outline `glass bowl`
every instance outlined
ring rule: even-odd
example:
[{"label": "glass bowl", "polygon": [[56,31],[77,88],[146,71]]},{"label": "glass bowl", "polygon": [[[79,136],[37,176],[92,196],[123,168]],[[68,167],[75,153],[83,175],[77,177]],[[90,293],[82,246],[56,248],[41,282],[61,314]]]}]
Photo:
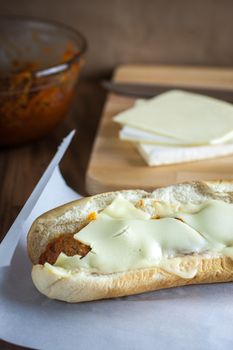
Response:
[{"label": "glass bowl", "polygon": [[68,111],[75,92],[75,88],[86,49],[86,40],[79,32],[64,25],[55,22],[21,17],[10,17],[0,16],[0,23],[0,136],[0,145],[15,144],[37,139],[49,132],[64,118]]}]

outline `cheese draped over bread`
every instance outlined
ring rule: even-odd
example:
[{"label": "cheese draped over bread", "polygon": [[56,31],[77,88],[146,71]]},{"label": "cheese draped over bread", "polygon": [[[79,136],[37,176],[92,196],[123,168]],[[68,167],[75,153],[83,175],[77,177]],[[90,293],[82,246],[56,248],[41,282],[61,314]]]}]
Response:
[{"label": "cheese draped over bread", "polygon": [[61,253],[53,267],[46,262],[45,267],[52,269],[71,271],[83,270],[99,274],[108,274],[149,267],[159,266],[168,272],[172,272],[184,278],[191,278],[195,276],[197,266],[190,265],[189,269],[183,270],[180,256],[204,254],[211,257],[215,254],[233,257],[233,205],[217,200],[209,200],[205,203],[196,207],[195,213],[189,214],[179,210],[171,217],[165,217],[158,219],[151,218],[149,214],[142,210],[137,208],[122,196],[118,195],[113,202],[97,215],[97,219],[91,222],[74,236],[74,238],[91,247],[91,251],[84,257],[77,255],[69,257]]}]

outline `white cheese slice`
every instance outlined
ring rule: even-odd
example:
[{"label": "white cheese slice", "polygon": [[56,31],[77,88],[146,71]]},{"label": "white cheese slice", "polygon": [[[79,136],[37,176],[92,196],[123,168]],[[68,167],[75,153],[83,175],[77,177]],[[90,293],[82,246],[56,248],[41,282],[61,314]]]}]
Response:
[{"label": "white cheese slice", "polygon": [[188,142],[187,142],[173,138],[160,135],[150,132],[138,129],[134,127],[127,126],[123,126],[119,133],[119,136],[121,140],[125,140],[127,141],[145,143],[159,145],[167,145],[174,146],[187,145],[192,146],[192,144],[188,144]]},{"label": "white cheese slice", "polygon": [[108,274],[149,267],[159,267],[184,278],[193,278],[197,271],[198,259],[189,257],[190,267],[185,267],[183,263],[186,254],[214,254],[233,257],[233,205],[217,200],[210,200],[196,208],[194,213],[179,211],[173,213],[173,217],[167,217],[160,219],[149,219],[146,213],[136,208],[120,194],[97,218],[86,226],[73,237],[91,247],[91,251],[84,257],[77,255],[71,257],[61,253],[53,267],[54,269],[58,268],[58,272],[63,269],[72,273],[78,270],[85,270],[92,273]]},{"label": "white cheese slice", "polygon": [[193,278],[197,274],[197,270],[199,262],[198,259],[193,259],[189,256],[189,267],[188,269],[186,265],[184,269],[184,263],[186,259],[178,257],[170,259],[162,259],[159,265],[162,268],[166,271],[172,273],[181,277],[185,279],[189,279]]},{"label": "white cheese slice", "polygon": [[176,219],[170,218],[166,218],[158,220],[138,220],[134,219],[120,220],[97,220],[92,222],[75,235],[75,238],[87,245],[91,246],[92,250],[82,259],[78,256],[68,257],[64,254],[60,254],[55,265],[67,269],[87,269],[92,272],[99,273],[110,273],[126,271],[134,269],[156,266],[159,266],[162,259],[175,257],[180,254],[185,254],[194,252],[198,253],[206,250],[206,241],[202,236],[189,226]]},{"label": "white cheese slice", "polygon": [[93,221],[74,236],[77,239],[87,245],[91,246],[92,250],[82,260],[79,255],[69,257],[62,253],[57,260],[55,266],[68,270],[85,269],[91,272],[100,273],[111,273],[146,267],[157,266],[186,278],[191,278],[196,270],[196,266],[184,271],[182,270],[180,262],[175,258],[177,254],[181,254],[198,252],[206,249],[206,241],[194,230],[185,224],[173,218],[167,218],[160,220],[149,220],[151,215],[137,208],[120,194],[97,216],[97,220]]},{"label": "white cheese slice", "polygon": [[176,216],[180,218],[191,227],[200,233],[210,244],[214,245],[216,249],[227,247],[233,247],[233,204],[226,203],[222,201],[215,200],[211,200],[204,205],[198,212],[190,214],[179,212]]},{"label": "white cheese slice", "polygon": [[233,106],[229,103],[209,97],[177,90],[172,90],[151,99],[144,103],[136,105],[114,117],[114,120],[119,123],[168,137],[170,137],[196,145],[205,144],[214,144],[226,142],[233,138]]},{"label": "white cheese slice", "polygon": [[111,204],[104,209],[99,215],[98,213],[98,219],[138,219],[145,220],[150,219],[150,215],[142,210],[135,207],[132,203],[127,200],[120,194],[118,194],[118,195]]},{"label": "white cheese slice", "polygon": [[149,166],[155,166],[173,164],[189,162],[220,157],[229,155],[233,153],[233,143],[218,145],[207,146],[185,147],[174,147],[144,144],[145,143],[140,143],[136,145],[136,147],[140,154]]}]

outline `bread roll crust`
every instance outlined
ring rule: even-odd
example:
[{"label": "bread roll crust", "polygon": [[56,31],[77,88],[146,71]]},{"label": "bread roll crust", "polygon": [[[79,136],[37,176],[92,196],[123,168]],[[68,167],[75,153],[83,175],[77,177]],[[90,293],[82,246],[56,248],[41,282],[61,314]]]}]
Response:
[{"label": "bread roll crust", "polygon": [[[228,282],[233,280],[233,260],[229,258],[215,258],[195,257],[198,261],[198,270],[196,276],[191,279],[185,279],[157,267],[136,270],[108,275],[98,275],[79,272],[70,275],[59,277],[50,270],[41,265],[37,265],[33,266],[32,277],[34,284],[41,293],[52,299],[56,299],[72,303],[125,296],[167,288],[194,284],[198,284],[222,282]],[[189,264],[189,259],[194,258],[186,256],[184,266]]]},{"label": "bread roll crust", "polygon": [[182,262],[182,267],[185,271],[193,263],[197,268],[197,273],[194,278],[186,279],[157,267],[140,269],[105,275],[92,274],[84,271],[68,271],[58,275],[55,269],[38,264],[39,257],[49,242],[61,233],[76,233],[89,213],[94,211],[99,212],[111,202],[119,192],[125,197],[144,210],[153,210],[153,203],[160,201],[172,207],[187,204],[187,200],[191,203],[200,203],[209,199],[219,199],[233,204],[233,181],[213,181],[209,182],[195,182],[180,184],[158,189],[150,193],[140,190],[134,190],[111,192],[85,198],[69,203],[45,213],[34,222],[28,234],[28,252],[33,264],[32,275],[33,282],[39,291],[50,298],[66,301],[71,303],[124,296],[161,289],[193,284],[224,282],[233,281],[233,260],[227,257],[202,255],[187,255],[181,258]]}]

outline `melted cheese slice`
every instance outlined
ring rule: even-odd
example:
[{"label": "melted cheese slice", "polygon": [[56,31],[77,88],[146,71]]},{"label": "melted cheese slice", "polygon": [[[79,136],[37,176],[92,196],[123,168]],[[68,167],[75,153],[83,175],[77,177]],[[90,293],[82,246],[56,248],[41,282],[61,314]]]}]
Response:
[{"label": "melted cheese slice", "polygon": [[231,204],[216,200],[211,200],[206,203],[198,212],[190,214],[186,213],[178,213],[176,216],[180,218],[191,227],[201,234],[208,242],[212,250],[220,250],[225,247],[233,247],[233,204]]},{"label": "melted cheese slice", "polygon": [[137,219],[146,220],[150,219],[150,215],[147,213],[137,208],[130,202],[125,199],[124,198],[121,194],[118,194],[118,195],[111,204],[104,209],[98,216],[98,219]]},{"label": "melted cheese slice", "polygon": [[178,212],[171,214],[176,217],[165,217],[161,219],[150,219],[149,214],[137,208],[120,194],[113,202],[98,215],[97,220],[91,222],[73,237],[91,247],[91,251],[83,258],[78,255],[69,257],[61,253],[52,269],[64,269],[72,273],[78,270],[85,270],[91,273],[108,274],[156,266],[173,273],[184,278],[193,278],[197,271],[198,259],[194,259],[194,265],[184,269],[183,261],[180,257],[189,254],[199,254],[209,252],[210,256],[214,251],[221,255],[233,257],[233,205],[215,200],[211,200],[202,205],[196,207],[195,213]]},{"label": "melted cheese slice", "polygon": [[173,90],[162,94],[149,100],[142,104],[137,105],[117,115],[114,119],[116,122],[142,130],[161,135],[174,138],[183,142],[194,145],[210,144],[214,144],[226,142],[233,139],[233,106],[229,103],[209,97],[177,90]]},{"label": "melted cheese slice", "polygon": [[158,266],[162,259],[175,257],[180,254],[197,253],[206,250],[206,242],[200,234],[187,225],[176,219],[170,218],[166,218],[158,220],[139,220],[133,219],[123,220],[119,219],[107,220],[102,219],[93,221],[78,233],[75,238],[87,245],[91,246],[92,250],[85,256],[81,260],[79,256],[67,257],[61,253],[55,265],[70,269],[87,269],[90,271],[98,273],[112,273],[147,267]]},{"label": "melted cheese slice", "polygon": [[177,254],[197,253],[206,249],[206,243],[202,236],[185,224],[173,218],[166,218],[159,220],[150,220],[149,214],[137,208],[131,203],[125,199],[122,195],[118,195],[113,202],[100,213],[96,221],[93,221],[78,233],[74,237],[88,245],[92,248],[91,252],[81,259],[79,255],[69,257],[61,253],[53,268],[64,269],[68,271],[74,271],[78,269],[82,269],[97,273],[111,273],[125,271],[133,269],[156,266],[161,267],[165,270],[176,274],[184,278],[192,278],[196,272],[196,266],[185,270],[182,267],[181,259],[177,258]]}]

